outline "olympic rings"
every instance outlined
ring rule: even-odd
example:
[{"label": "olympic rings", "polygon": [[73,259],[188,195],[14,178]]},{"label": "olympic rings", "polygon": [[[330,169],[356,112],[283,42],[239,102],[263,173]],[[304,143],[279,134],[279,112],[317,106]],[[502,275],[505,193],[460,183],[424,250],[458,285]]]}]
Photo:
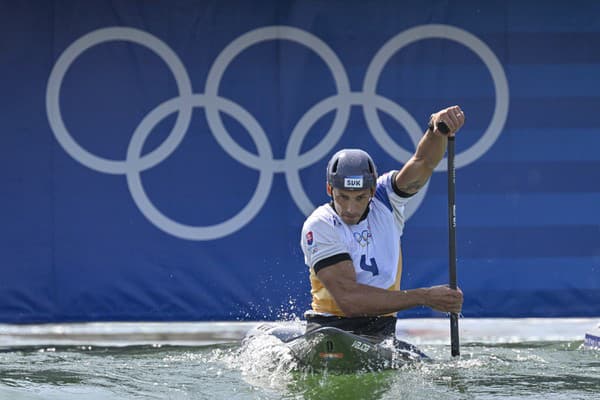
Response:
[{"label": "olympic rings", "polygon": [[[191,82],[183,64],[177,56],[164,42],[152,35],[136,29],[114,27],[97,30],[83,36],[68,47],[60,56],[52,69],[47,86],[46,99],[47,115],[53,132],[57,140],[69,155],[87,167],[102,172],[112,174],[124,174],[128,167],[126,162],[110,160],[94,155],[84,149],[74,140],[65,127],[60,109],[59,95],[63,79],[68,69],[78,56],[91,47],[109,41],[130,41],[144,46],[152,50],[166,62],[174,76],[181,97],[189,97],[192,93]],[[144,170],[152,167],[160,163],[174,151],[184,137],[190,122],[192,107],[185,102],[181,108],[174,127],[167,140],[153,151],[145,156],[140,166]]]},{"label": "olympic rings", "polygon": [[366,246],[370,243],[370,239],[372,236],[370,230],[364,230],[361,232],[353,232],[353,236],[355,240],[361,247],[365,247]]},{"label": "olympic rings", "polygon": [[[426,39],[436,38],[452,40],[464,45],[480,57],[490,72],[493,80],[496,96],[496,102],[493,117],[487,129],[478,141],[470,148],[463,152],[456,155],[455,164],[457,168],[465,166],[482,156],[495,142],[502,131],[508,114],[509,98],[508,82],[501,63],[487,45],[475,36],[466,31],[449,25],[431,24],[414,27],[407,30],[390,39],[376,54],[368,68],[364,82],[363,91],[367,93],[375,93],[378,78],[386,62],[400,49],[414,42]],[[367,103],[363,108],[369,128],[384,151],[394,158],[401,153],[405,160],[411,155],[393,141],[382,126],[375,109],[372,105]],[[434,171],[447,171],[447,164],[441,161]],[[411,135],[422,132],[410,132],[410,128],[404,125]]]},{"label": "olympic rings", "polygon": [[[405,46],[417,41],[430,38],[450,39],[464,45],[477,54],[491,72],[496,95],[496,102],[493,116],[489,126],[478,142],[462,153],[456,155],[456,167],[462,167],[482,156],[493,144],[498,137],[506,121],[509,101],[507,80],[501,64],[487,45],[470,33],[451,25],[421,25],[405,31],[390,39],[377,53],[367,68],[362,92],[353,92],[343,65],[333,50],[323,41],[311,33],[290,26],[272,26],[255,29],[244,34],[233,41],[219,54],[208,73],[204,94],[193,93],[190,79],[182,62],[169,46],[153,35],[135,28],[117,27],[103,28],[91,32],[74,41],[58,58],[50,74],[46,92],[46,110],[50,126],[57,141],[71,157],[87,167],[102,173],[125,175],[132,198],[143,215],[154,225],[168,234],[187,240],[214,240],[234,233],[250,222],[260,211],[268,198],[275,173],[284,173],[290,194],[301,211],[307,216],[315,207],[304,191],[299,174],[300,170],[322,159],[335,147],[345,130],[349,120],[351,105],[362,106],[368,126],[377,143],[393,158],[400,162],[406,162],[413,154],[397,144],[384,129],[376,111],[383,111],[398,121],[406,130],[416,148],[422,134],[421,127],[405,109],[393,101],[376,94],[377,82],[385,65],[392,55]],[[179,92],[179,96],[161,103],[144,117],[133,133],[125,160],[106,159],[89,152],[75,141],[65,126],[60,109],[60,92],[63,80],[71,64],[85,51],[99,44],[111,41],[127,41],[147,47],[165,62],[173,75]],[[153,205],[143,188],[140,173],[161,163],[178,147],[187,132],[194,107],[203,107],[213,136],[226,153],[247,167],[260,171],[259,181],[252,197],[246,206],[230,219],[212,226],[190,226],[172,220]],[[337,93],[316,103],[302,116],[292,130],[283,159],[275,159],[268,137],[259,122],[241,106],[219,95],[220,82],[229,64],[244,50],[251,46],[268,40],[286,40],[295,42],[315,52],[325,63],[332,75]],[[154,127],[171,113],[177,113],[176,122],[167,138],[156,149],[142,156],[143,145]],[[235,119],[247,130],[255,144],[258,154],[252,154],[235,142],[221,121],[221,111]],[[312,126],[331,111],[337,112],[329,130],[316,146],[301,154],[301,146]],[[426,185],[407,206],[406,218],[410,217],[421,203],[427,190]],[[440,163],[436,171],[445,171],[445,163]]]}]

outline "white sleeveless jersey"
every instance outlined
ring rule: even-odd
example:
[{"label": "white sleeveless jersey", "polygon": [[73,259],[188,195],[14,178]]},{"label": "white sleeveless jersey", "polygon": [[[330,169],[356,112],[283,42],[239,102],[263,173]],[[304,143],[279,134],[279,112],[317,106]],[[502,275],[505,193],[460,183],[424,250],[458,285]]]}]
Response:
[{"label": "white sleeveless jersey", "polygon": [[308,217],[303,226],[301,244],[307,266],[310,268],[310,275],[313,312],[329,315],[344,315],[327,290],[318,279],[313,268],[319,261],[338,254],[347,253],[351,257],[359,283],[390,290],[399,290],[400,277],[402,266],[400,242],[405,220],[404,214],[405,204],[411,199],[398,196],[392,188],[392,176],[395,171],[391,171],[378,178],[375,194],[369,206],[370,210],[366,218],[355,225],[347,225],[337,214],[330,204],[321,205]]}]

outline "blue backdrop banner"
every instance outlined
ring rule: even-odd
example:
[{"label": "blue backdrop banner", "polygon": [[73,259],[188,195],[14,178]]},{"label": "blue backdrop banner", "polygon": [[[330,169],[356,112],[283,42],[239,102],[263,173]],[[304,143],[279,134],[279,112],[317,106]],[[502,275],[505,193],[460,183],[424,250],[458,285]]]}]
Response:
[{"label": "blue backdrop banner", "polygon": [[[465,294],[465,317],[600,316],[600,136],[598,127],[600,60],[600,2],[593,1],[549,2],[542,7],[535,1],[242,1],[23,1],[0,1],[1,144],[0,322],[277,319],[300,316],[309,305],[308,271],[299,246],[301,224],[316,206],[326,202],[325,165],[330,156],[342,147],[360,147],[371,153],[380,172],[401,168],[413,152],[432,112],[459,103],[468,120],[457,138],[457,227],[458,281]],[[446,168],[444,160],[407,210],[409,216],[402,240],[404,256],[403,289],[448,282]],[[402,311],[400,318],[437,315],[427,308]]]}]

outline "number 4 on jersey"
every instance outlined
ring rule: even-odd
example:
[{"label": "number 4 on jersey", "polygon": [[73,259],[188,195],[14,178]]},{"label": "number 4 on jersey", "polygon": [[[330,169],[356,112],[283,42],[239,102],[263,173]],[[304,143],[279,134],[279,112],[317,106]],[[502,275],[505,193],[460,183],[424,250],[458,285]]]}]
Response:
[{"label": "number 4 on jersey", "polygon": [[366,263],[366,255],[363,254],[361,257],[360,264],[361,269],[372,273],[374,275],[372,276],[377,276],[379,273],[377,264],[375,259],[374,258],[370,258],[370,265]]}]

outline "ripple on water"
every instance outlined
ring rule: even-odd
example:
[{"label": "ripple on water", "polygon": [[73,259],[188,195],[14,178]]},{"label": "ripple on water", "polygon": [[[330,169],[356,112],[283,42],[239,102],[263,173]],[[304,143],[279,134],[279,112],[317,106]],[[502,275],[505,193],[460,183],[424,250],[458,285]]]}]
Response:
[{"label": "ripple on water", "polygon": [[350,374],[314,373],[299,370],[289,350],[274,337],[265,336],[242,346],[238,343],[205,347],[158,347],[144,346],[129,348],[60,348],[28,349],[0,352],[0,398],[21,399],[219,399],[235,400],[256,399],[448,399],[505,400],[509,399],[596,400],[600,392],[600,352],[579,349],[580,342],[560,342],[509,344],[467,344],[462,346],[460,358],[453,358],[447,345],[426,345],[421,348],[432,357],[430,361],[408,364],[396,370]]}]

